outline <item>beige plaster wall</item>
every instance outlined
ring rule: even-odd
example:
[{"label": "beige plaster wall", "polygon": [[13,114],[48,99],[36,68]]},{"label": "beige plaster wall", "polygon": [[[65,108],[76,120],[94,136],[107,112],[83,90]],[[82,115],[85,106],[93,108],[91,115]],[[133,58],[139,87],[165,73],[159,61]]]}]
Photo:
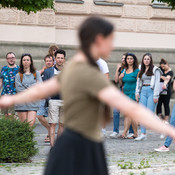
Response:
[{"label": "beige plaster wall", "polygon": [[[175,48],[174,44],[175,34],[175,12],[168,9],[153,8],[151,5],[151,0],[106,0],[109,4],[110,2],[117,3],[123,3],[123,6],[98,5],[94,4],[94,0],[84,0],[84,4],[66,3],[62,3],[56,2],[55,5],[56,12],[47,9],[37,13],[32,13],[28,15],[24,12],[13,9],[0,9],[0,41],[18,41],[25,42],[48,43],[55,43],[63,45],[78,45],[76,34],[77,28],[83,19],[92,14],[96,14],[108,19],[115,25],[116,29],[116,42],[114,43],[115,47],[126,47],[171,48]],[[126,40],[132,40],[132,43],[131,43]]]}]

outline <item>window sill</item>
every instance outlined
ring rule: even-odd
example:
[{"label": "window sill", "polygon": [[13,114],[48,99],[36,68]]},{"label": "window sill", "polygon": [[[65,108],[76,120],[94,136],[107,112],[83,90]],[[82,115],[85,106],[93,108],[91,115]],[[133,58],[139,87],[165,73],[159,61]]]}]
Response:
[{"label": "window sill", "polygon": [[69,3],[82,4],[85,2],[81,0],[55,0],[55,2],[64,3]]},{"label": "window sill", "polygon": [[173,7],[168,6],[165,4],[155,4],[157,3],[153,4],[152,5],[151,4],[152,8],[165,9],[171,9]]},{"label": "window sill", "polygon": [[94,4],[97,5],[110,6],[119,6],[120,7],[124,5],[123,3],[107,2],[103,1],[96,1],[94,0]]}]

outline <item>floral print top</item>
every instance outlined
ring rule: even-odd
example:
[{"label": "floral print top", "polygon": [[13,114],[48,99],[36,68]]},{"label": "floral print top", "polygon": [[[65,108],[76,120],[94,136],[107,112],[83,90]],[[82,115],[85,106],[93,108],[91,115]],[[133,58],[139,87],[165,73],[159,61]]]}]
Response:
[{"label": "floral print top", "polygon": [[0,79],[2,79],[2,83],[3,87],[1,94],[1,95],[12,94],[10,95],[16,94],[15,82],[15,78],[16,74],[19,72],[19,68],[18,64],[17,66],[13,68],[9,68],[8,66],[9,65],[5,66],[1,69]]}]

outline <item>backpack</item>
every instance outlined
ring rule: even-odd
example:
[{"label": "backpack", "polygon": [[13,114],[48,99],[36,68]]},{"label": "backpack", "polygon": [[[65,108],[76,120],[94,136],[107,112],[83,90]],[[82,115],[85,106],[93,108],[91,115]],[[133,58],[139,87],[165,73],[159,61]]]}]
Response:
[{"label": "backpack", "polygon": [[[22,84],[23,77],[23,74],[19,72],[18,71],[20,78]],[[33,74],[35,81],[37,79],[36,72],[36,70]],[[16,88],[15,85],[15,81],[14,84],[15,89]]]},{"label": "backpack", "polygon": [[[19,72],[19,74],[21,82],[22,83],[23,78],[23,74]],[[36,78],[36,70],[33,74],[34,78],[35,80]]]}]

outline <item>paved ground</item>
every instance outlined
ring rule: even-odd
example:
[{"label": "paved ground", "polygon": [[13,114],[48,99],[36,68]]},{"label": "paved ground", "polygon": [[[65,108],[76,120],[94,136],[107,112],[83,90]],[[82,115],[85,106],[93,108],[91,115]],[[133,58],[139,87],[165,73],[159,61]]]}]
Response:
[{"label": "paved ground", "polygon": [[[106,150],[106,154],[108,162],[109,172],[110,175],[169,175],[175,175],[175,144],[172,144],[171,149],[170,147],[170,152],[166,153],[158,153],[154,152],[154,148],[156,148],[162,145],[164,141],[159,139],[159,134],[155,133],[151,131],[148,131],[148,138],[146,141],[138,142],[131,140],[126,139],[122,140],[118,139],[110,139],[109,136],[112,130],[112,123],[107,127],[107,131],[108,137],[104,141],[105,148]],[[43,142],[44,138],[47,134],[46,130],[40,125],[38,123],[35,129],[36,135],[36,139],[38,142],[38,146],[40,150],[38,155],[32,158],[32,163],[24,164],[0,164],[0,175],[27,175],[31,174],[36,175],[42,175],[44,170],[45,165],[50,148],[49,144],[46,144]],[[120,130],[122,133],[123,127],[123,120],[121,120]]]}]

